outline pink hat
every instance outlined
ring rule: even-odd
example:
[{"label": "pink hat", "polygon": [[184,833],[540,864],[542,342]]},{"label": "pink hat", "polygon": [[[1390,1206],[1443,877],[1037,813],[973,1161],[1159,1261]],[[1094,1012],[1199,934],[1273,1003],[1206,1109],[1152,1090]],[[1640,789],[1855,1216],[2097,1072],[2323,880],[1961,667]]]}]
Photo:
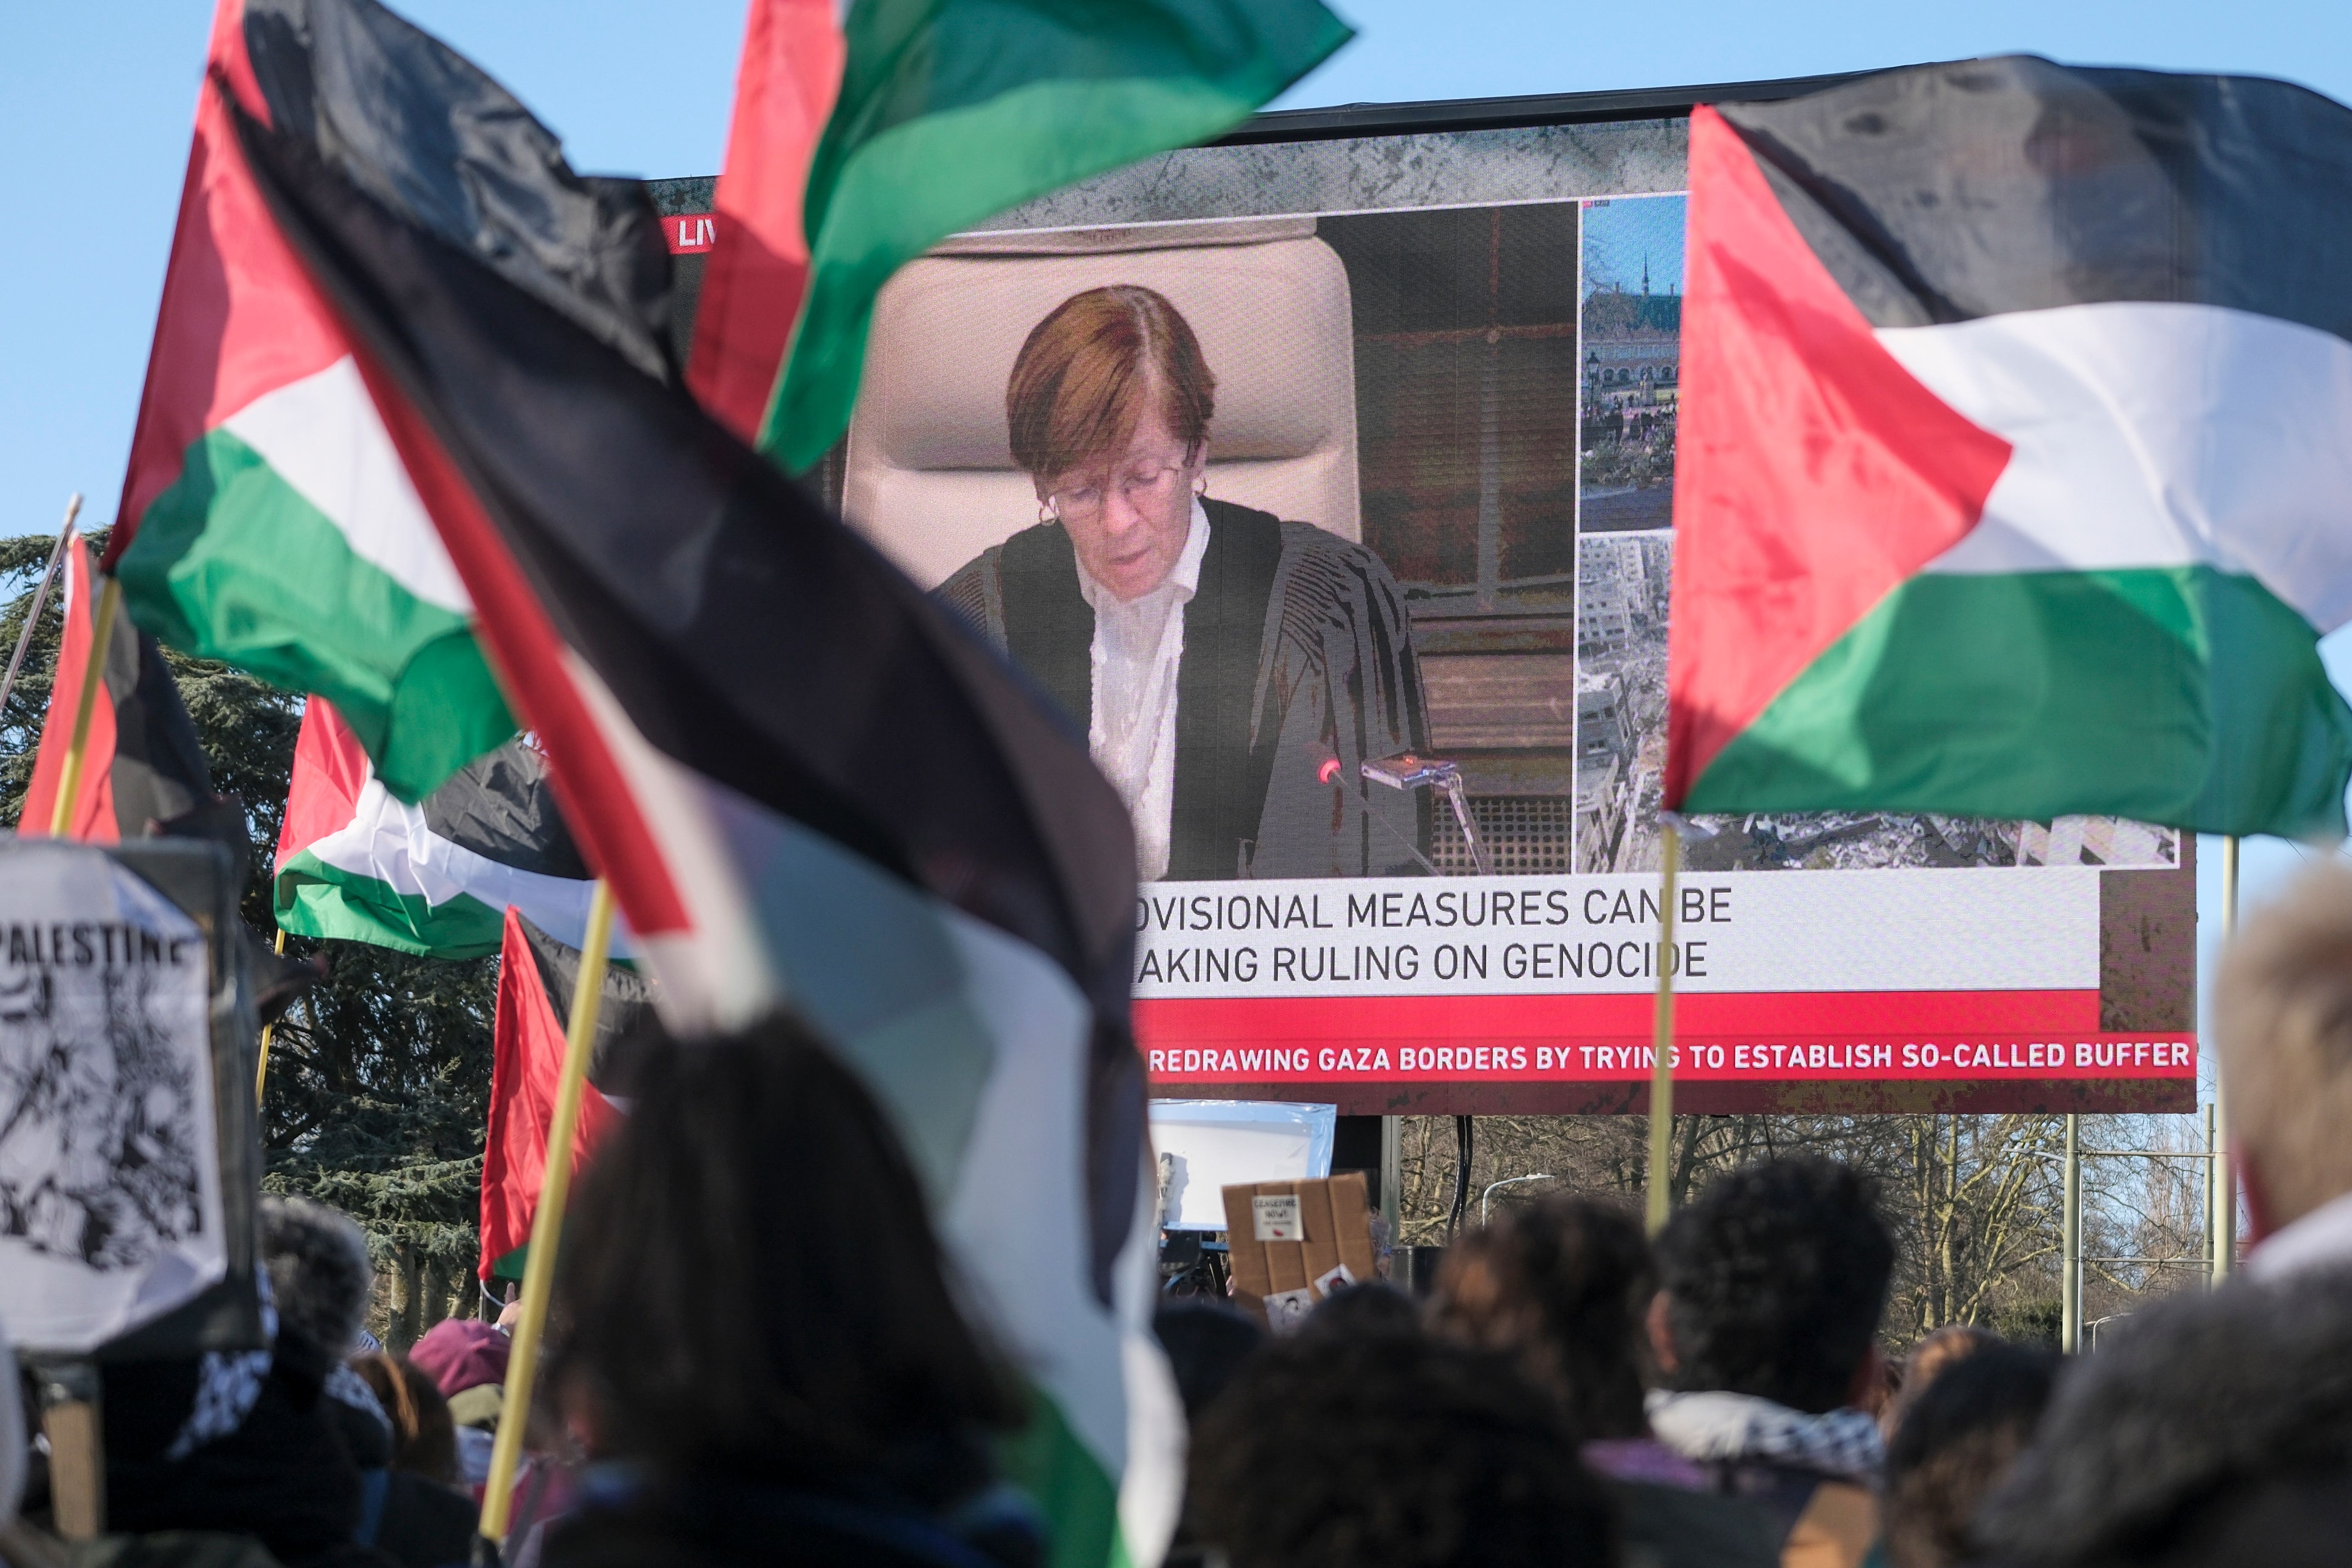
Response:
[{"label": "pink hat", "polygon": [[409,1349],[409,1360],[431,1377],[446,1398],[475,1386],[504,1384],[511,1347],[508,1335],[490,1323],[474,1319],[447,1319],[433,1327]]}]

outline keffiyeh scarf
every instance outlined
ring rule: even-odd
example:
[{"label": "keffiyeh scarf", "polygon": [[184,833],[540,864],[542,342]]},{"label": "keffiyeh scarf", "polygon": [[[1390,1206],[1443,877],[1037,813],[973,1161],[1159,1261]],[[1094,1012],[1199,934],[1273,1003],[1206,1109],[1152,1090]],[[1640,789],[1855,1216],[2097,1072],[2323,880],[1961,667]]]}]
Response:
[{"label": "keffiyeh scarf", "polygon": [[1656,1438],[1686,1458],[1700,1463],[1752,1460],[1788,1464],[1873,1487],[1878,1484],[1885,1459],[1884,1443],[1875,1419],[1858,1410],[1843,1408],[1819,1415],[1800,1412],[1768,1400],[1727,1392],[1676,1393],[1654,1390],[1647,1396],[1647,1415]]}]

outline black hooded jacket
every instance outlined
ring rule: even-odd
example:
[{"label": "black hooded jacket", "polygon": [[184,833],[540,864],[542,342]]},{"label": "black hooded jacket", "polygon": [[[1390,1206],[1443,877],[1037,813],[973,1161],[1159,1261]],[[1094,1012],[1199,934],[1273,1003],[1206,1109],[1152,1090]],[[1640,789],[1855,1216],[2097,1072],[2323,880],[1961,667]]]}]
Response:
[{"label": "black hooded jacket", "polygon": [[2181,1294],[2136,1317],[2117,1342],[2084,1361],[2063,1382],[2034,1442],[1979,1515],[1975,1529],[1988,1562],[2011,1568],[2184,1568],[2250,1563],[2279,1568],[2352,1563],[2352,1271],[2336,1270],[2274,1283],[2238,1282],[2213,1293]]}]

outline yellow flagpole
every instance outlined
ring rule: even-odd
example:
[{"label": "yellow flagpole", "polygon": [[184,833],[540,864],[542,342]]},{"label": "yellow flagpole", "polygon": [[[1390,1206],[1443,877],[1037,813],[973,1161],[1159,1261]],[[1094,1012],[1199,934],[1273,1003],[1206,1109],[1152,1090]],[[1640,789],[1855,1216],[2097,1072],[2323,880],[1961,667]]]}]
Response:
[{"label": "yellow flagpole", "polygon": [[542,1184],[534,1217],[503,1398],[478,1526],[480,1536],[503,1544],[510,1525],[512,1487],[529,1420],[539,1346],[551,1293],[552,1278],[572,1173],[571,1155],[603,994],[614,909],[610,885],[600,878],[594,888],[571,1010],[564,1058],[548,1140]]},{"label": "yellow flagpole", "polygon": [[[274,1032],[274,1023],[264,1026],[261,1031],[256,1077],[256,1097],[257,1107],[262,1100],[270,1047]],[[278,930],[273,951],[281,956],[285,951],[286,932],[282,927]]]},{"label": "yellow flagpole", "polygon": [[1662,881],[1656,990],[1654,1009],[1653,1073],[1650,1109],[1646,1215],[1648,1230],[1654,1235],[1664,1228],[1670,1212],[1669,1180],[1673,1123],[1673,1082],[1675,913],[1680,841],[1679,824],[1670,813],[1660,813]]},{"label": "yellow flagpole", "polygon": [[120,598],[119,579],[108,576],[97,607],[93,637],[86,665],[68,749],[61,771],[50,826],[51,837],[66,837],[72,822],[96,696],[100,689]]}]

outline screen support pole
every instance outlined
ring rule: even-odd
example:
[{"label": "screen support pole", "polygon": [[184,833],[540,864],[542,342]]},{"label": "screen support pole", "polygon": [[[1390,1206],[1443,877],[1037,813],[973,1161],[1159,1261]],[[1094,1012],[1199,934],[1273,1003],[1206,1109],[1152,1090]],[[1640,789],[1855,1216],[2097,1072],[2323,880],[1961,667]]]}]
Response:
[{"label": "screen support pole", "polygon": [[1381,1118],[1380,1205],[1381,1216],[1387,1227],[1390,1247],[1398,1245],[1400,1236],[1402,1170],[1402,1116],[1384,1115]]},{"label": "screen support pole", "polygon": [[2083,1311],[2082,1293],[2083,1277],[2081,1207],[2081,1153],[2078,1114],[2067,1113],[2064,1119],[2062,1272],[2062,1351],[2068,1354],[2078,1353],[2082,1348]]},{"label": "screen support pole", "polygon": [[2214,1163],[2217,1149],[2216,1136],[2217,1127],[2216,1107],[2209,1100],[2202,1108],[2201,1115],[2206,1173],[2208,1177],[2208,1216],[2206,1244],[2209,1289],[2219,1282],[2218,1267],[2219,1250],[2217,1243],[2218,1232],[2212,1222],[2213,1212],[2210,1201],[2215,1184]]},{"label": "screen support pole", "polygon": [[1672,1205],[1669,1188],[1673,1110],[1673,985],[1675,901],[1680,838],[1677,822],[1669,814],[1660,813],[1662,884],[1655,1001],[1654,1006],[1653,1070],[1650,1108],[1646,1219],[1649,1231],[1654,1235],[1664,1226]]},{"label": "screen support pole", "polygon": [[549,1134],[541,1189],[534,1215],[520,1300],[521,1314],[515,1327],[501,1419],[495,1440],[478,1526],[481,1538],[501,1544],[509,1533],[513,1480],[530,1416],[539,1343],[546,1317],[572,1166],[571,1158],[604,986],[614,904],[609,882],[600,878],[594,885],[570,1016],[565,1051]]},{"label": "screen support pole", "polygon": [[[2212,1280],[2217,1286],[2233,1272],[2236,1265],[2236,1187],[2228,1118],[2226,1077],[2217,1057],[2213,1104],[2212,1159],[2209,1163],[2209,1223],[2212,1237]],[[2222,897],[2221,927],[2224,953],[2234,937],[2238,916],[2240,839],[2232,835],[2222,837]]]}]

